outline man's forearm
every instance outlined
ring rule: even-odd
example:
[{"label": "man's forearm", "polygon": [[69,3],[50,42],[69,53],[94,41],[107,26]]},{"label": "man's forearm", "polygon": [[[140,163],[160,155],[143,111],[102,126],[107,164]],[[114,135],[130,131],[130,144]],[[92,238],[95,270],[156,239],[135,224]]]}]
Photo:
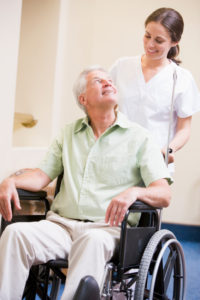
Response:
[{"label": "man's forearm", "polygon": [[152,184],[148,187],[145,188],[141,187],[133,187],[133,193],[136,194],[137,199],[141,200],[142,201],[151,206],[158,207],[166,207],[170,204],[171,194],[170,188],[167,182],[166,181],[166,186],[165,184],[160,186]]},{"label": "man's forearm", "polygon": [[32,191],[36,191],[40,190],[49,184],[51,180],[43,171],[37,168],[26,172],[18,175],[18,174],[13,175],[9,178],[14,182],[16,188],[19,188]]},{"label": "man's forearm", "polygon": [[133,187],[129,188],[112,199],[107,209],[105,218],[105,222],[109,222],[111,226],[115,225],[116,226],[121,223],[128,208],[132,204],[137,200],[140,200],[151,206],[156,207],[166,207],[170,204],[171,194],[170,187],[165,179],[161,179],[154,182],[147,187]]}]

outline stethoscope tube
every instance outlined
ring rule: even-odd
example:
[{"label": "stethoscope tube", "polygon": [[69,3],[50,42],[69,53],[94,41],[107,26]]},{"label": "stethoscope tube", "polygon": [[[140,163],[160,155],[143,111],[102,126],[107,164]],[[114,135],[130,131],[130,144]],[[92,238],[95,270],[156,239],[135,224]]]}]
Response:
[{"label": "stethoscope tube", "polygon": [[168,167],[168,156],[170,152],[171,149],[169,148],[170,138],[171,130],[173,119],[173,112],[174,102],[175,88],[177,80],[177,75],[176,70],[174,70],[173,75],[173,83],[172,96],[171,103],[170,114],[169,125],[168,132],[167,143],[165,157],[165,162]]}]

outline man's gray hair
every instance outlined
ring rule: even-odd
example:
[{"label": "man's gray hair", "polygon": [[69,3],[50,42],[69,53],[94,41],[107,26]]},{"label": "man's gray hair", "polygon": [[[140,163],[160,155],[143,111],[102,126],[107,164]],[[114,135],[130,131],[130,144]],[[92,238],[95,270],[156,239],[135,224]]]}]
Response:
[{"label": "man's gray hair", "polygon": [[87,81],[86,78],[89,73],[95,71],[101,71],[107,73],[109,73],[106,70],[99,65],[95,65],[90,67],[89,67],[83,70],[78,77],[74,84],[73,89],[74,94],[78,105],[81,109],[85,111],[85,107],[79,102],[79,96],[83,93],[85,92],[86,88]]}]

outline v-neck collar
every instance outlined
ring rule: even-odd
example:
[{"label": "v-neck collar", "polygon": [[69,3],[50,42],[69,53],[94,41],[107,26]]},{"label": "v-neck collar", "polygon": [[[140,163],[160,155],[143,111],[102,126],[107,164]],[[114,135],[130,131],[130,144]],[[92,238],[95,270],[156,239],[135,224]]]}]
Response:
[{"label": "v-neck collar", "polygon": [[153,81],[170,67],[170,69],[172,65],[172,61],[170,61],[170,63],[164,67],[158,72],[149,80],[146,83],[142,68],[142,56],[140,56],[139,59],[139,65],[140,75],[142,79],[144,85],[147,86],[153,82]]}]

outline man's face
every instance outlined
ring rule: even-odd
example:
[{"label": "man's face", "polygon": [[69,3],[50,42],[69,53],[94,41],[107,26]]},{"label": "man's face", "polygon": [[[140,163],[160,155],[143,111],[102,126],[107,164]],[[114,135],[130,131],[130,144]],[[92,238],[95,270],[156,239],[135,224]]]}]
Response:
[{"label": "man's face", "polygon": [[111,77],[106,73],[102,71],[98,70],[89,73],[86,77],[87,82],[85,92],[80,95],[79,100],[80,101],[82,105],[84,105],[87,111],[91,111],[91,109],[97,109],[99,108],[104,109],[113,108],[116,106],[117,102],[117,91],[115,87],[112,82]]}]

